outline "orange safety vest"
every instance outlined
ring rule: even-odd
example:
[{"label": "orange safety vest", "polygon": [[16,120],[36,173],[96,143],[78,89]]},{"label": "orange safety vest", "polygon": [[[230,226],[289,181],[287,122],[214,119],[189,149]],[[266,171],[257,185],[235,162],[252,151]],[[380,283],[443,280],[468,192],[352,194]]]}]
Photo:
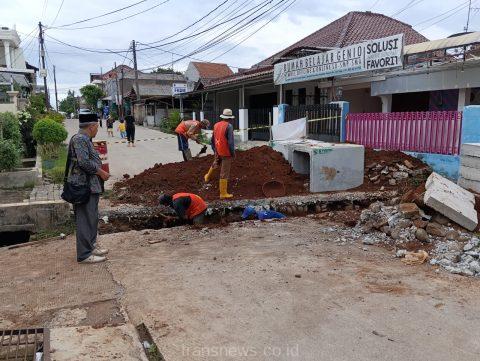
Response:
[{"label": "orange safety vest", "polygon": [[193,120],[189,120],[185,121],[181,121],[177,127],[176,126],[175,132],[178,134],[180,134],[186,137],[189,129],[192,125],[198,126],[200,123],[199,121]]},{"label": "orange safety vest", "polygon": [[179,198],[184,197],[190,197],[191,202],[189,207],[186,212],[186,218],[188,219],[192,219],[196,216],[200,214],[207,209],[207,205],[203,199],[199,196],[194,194],[188,193],[178,193],[173,195],[173,197],[172,197],[174,201]]},{"label": "orange safety vest", "polygon": [[214,133],[215,147],[216,152],[219,156],[226,157],[231,157],[230,150],[227,137],[225,136],[228,125],[230,124],[226,121],[221,121],[217,122],[214,126],[213,135]]}]

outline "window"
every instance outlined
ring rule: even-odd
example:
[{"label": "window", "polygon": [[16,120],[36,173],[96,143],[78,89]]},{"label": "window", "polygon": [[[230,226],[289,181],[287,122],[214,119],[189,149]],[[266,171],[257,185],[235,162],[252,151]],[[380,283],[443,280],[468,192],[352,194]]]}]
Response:
[{"label": "window", "polygon": [[306,103],[306,88],[302,88],[298,89],[298,105],[305,105]]},{"label": "window", "polygon": [[289,105],[293,105],[293,90],[290,89],[285,91],[285,103]]}]

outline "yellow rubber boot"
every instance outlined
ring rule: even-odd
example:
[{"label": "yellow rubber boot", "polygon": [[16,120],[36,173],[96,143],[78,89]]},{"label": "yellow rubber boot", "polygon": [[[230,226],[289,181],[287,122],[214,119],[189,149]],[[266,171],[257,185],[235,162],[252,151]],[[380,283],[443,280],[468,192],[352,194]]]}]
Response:
[{"label": "yellow rubber boot", "polygon": [[219,183],[220,195],[220,199],[231,198],[233,197],[233,194],[231,194],[227,193],[228,180],[226,179],[220,179]]},{"label": "yellow rubber boot", "polygon": [[204,176],[204,178],[205,182],[209,182],[214,170],[211,166],[209,170]]}]

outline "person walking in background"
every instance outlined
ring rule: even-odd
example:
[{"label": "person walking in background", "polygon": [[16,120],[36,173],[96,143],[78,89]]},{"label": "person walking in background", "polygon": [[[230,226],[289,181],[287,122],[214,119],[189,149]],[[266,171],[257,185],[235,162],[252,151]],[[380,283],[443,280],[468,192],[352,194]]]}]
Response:
[{"label": "person walking in background", "polygon": [[118,128],[117,128],[120,133],[121,139],[127,138],[126,137],[126,127],[125,122],[122,118],[119,122]]},{"label": "person walking in background", "polygon": [[106,124],[107,122],[107,135],[111,137],[114,137],[113,130],[114,120],[112,116],[110,115],[107,119]]},{"label": "person walking in background", "polygon": [[105,261],[108,250],[97,248],[98,213],[99,194],[103,192],[103,182],[109,179],[110,175],[101,168],[102,164],[99,154],[94,148],[92,140],[97,134],[99,126],[97,116],[95,113],[79,114],[79,130],[77,134],[73,135],[70,141],[68,151],[68,155],[70,159],[68,173],[68,182],[80,186],[90,185],[90,195],[87,202],[82,204],[74,204],[74,209],[76,229],[76,237],[77,261],[81,263],[96,263]]},{"label": "person walking in background", "polygon": [[[188,142],[190,138],[199,144],[201,144],[198,138],[201,133],[201,129],[207,129],[210,123],[205,119],[201,121],[191,120],[181,121],[177,127],[176,126],[175,133],[177,134],[179,151],[181,151],[183,156],[184,161],[192,160],[192,157]],[[208,148],[204,145],[204,152]]]},{"label": "person walking in background", "polygon": [[232,109],[224,109],[222,115],[220,115],[221,121],[217,122],[214,126],[211,143],[215,156],[214,162],[207,173],[204,177],[205,182],[209,182],[213,173],[216,168],[221,167],[219,185],[220,199],[231,198],[234,196],[227,192],[229,176],[233,157],[235,156],[233,126],[228,121],[235,118],[232,113]]},{"label": "person walking in background", "polygon": [[133,116],[129,113],[125,118],[126,128],[126,134],[129,148],[130,147],[135,147],[134,140],[135,142],[135,120]]}]

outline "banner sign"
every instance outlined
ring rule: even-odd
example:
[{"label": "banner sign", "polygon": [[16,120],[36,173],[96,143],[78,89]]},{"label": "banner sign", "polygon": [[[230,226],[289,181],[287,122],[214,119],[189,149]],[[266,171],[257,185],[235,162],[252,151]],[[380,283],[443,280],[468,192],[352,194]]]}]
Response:
[{"label": "banner sign", "polygon": [[399,34],[379,39],[371,40],[341,48],[336,49],[299,58],[276,64],[274,67],[274,81],[276,85],[312,80],[368,71],[371,71],[403,66],[403,34]]},{"label": "banner sign", "polygon": [[187,92],[187,84],[185,83],[173,83],[172,86],[172,95],[175,95],[185,93]]}]

